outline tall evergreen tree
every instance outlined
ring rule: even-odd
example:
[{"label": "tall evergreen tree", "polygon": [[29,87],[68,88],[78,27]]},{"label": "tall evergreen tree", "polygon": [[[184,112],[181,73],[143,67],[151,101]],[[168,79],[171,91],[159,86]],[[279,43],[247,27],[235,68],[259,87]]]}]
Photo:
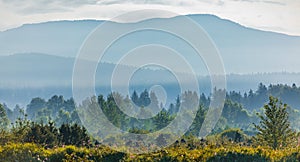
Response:
[{"label": "tall evergreen tree", "polygon": [[146,88],[140,95],[139,102],[140,105],[138,106],[143,107],[147,107],[151,102],[150,95],[149,97],[149,93]]},{"label": "tall evergreen tree", "polygon": [[64,102],[64,110],[69,111],[67,112],[71,112],[75,110],[75,102],[73,98],[71,98],[67,100]]},{"label": "tall evergreen tree", "polygon": [[160,110],[159,107],[159,102],[157,97],[155,93],[151,91],[150,94],[150,101],[151,99],[150,104],[148,107],[153,110],[151,111],[153,112],[158,112]]},{"label": "tall evergreen tree", "polygon": [[55,120],[56,122],[56,124],[58,127],[63,124],[70,123],[71,123],[71,116],[69,112],[62,109],[60,109],[57,116]]},{"label": "tall evergreen tree", "polygon": [[139,106],[139,99],[138,95],[136,91],[134,91],[131,97],[132,102],[137,106]]},{"label": "tall evergreen tree", "polygon": [[25,142],[33,142],[39,144],[41,144],[47,147],[52,147],[58,144],[58,131],[55,127],[53,122],[49,121],[48,124],[44,125],[43,123],[39,124],[34,122],[32,122],[29,130],[25,136]]},{"label": "tall evergreen tree", "polygon": [[12,121],[10,122],[14,123],[18,118],[22,117],[24,113],[24,109],[22,108],[17,104],[13,110],[13,114]]},{"label": "tall evergreen tree", "polygon": [[46,101],[44,99],[37,97],[38,98],[33,98],[30,103],[31,104],[27,105],[26,113],[28,114],[29,119],[34,119],[36,116],[36,112],[38,112],[38,110],[39,110],[46,107]]},{"label": "tall evergreen tree", "polygon": [[72,125],[68,124],[62,124],[60,128],[59,129],[59,139],[61,144],[66,145],[72,145],[81,146],[85,143],[87,143],[90,139],[90,138],[87,133],[87,130],[83,127],[82,127],[75,123],[75,124]]},{"label": "tall evergreen tree", "polygon": [[181,103],[179,95],[178,95],[176,99],[176,103],[174,105],[172,102],[169,108],[169,112],[172,116],[173,115],[177,113],[178,113]]},{"label": "tall evergreen tree", "polygon": [[55,118],[58,114],[60,110],[60,109],[64,109],[65,104],[64,106],[65,101],[63,97],[64,96],[60,96],[54,95],[53,97],[48,100],[47,104],[47,108],[50,109],[52,113],[52,117]]},{"label": "tall evergreen tree", "polygon": [[9,120],[5,110],[2,104],[0,104],[0,129],[7,129],[9,125]]},{"label": "tall evergreen tree", "polygon": [[202,126],[203,120],[204,122],[205,114],[205,108],[201,105],[200,105],[194,120],[191,126],[190,127],[189,132],[187,132],[195,136],[199,136],[198,135]]},{"label": "tall evergreen tree", "polygon": [[13,112],[4,102],[3,105],[2,105],[6,113],[6,115],[10,121],[13,121]]},{"label": "tall evergreen tree", "polygon": [[62,124],[59,129],[59,139],[61,144],[66,145],[70,145],[71,143],[71,138],[72,134],[71,129],[69,124]]},{"label": "tall evergreen tree", "polygon": [[153,121],[155,125],[156,130],[159,130],[167,126],[173,119],[172,115],[171,117],[168,111],[164,109],[162,111],[153,118]]},{"label": "tall evergreen tree", "polygon": [[287,105],[278,100],[277,98],[270,96],[269,99],[269,103],[265,105],[264,106],[264,115],[258,114],[259,118],[261,119],[260,124],[261,125],[257,125],[253,124],[258,131],[258,133],[254,138],[260,145],[269,146],[273,148],[274,149],[278,149],[282,147],[286,147],[290,145],[295,142],[296,142],[296,135],[294,131],[290,128],[290,123],[288,120]]}]

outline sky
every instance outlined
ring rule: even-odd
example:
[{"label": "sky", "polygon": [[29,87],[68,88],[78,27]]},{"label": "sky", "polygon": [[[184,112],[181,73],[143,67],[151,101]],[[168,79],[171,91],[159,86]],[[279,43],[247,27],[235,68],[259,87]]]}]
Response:
[{"label": "sky", "polygon": [[2,31],[20,26],[23,24],[35,23],[62,20],[78,20],[87,19],[108,20],[119,15],[130,11],[146,9],[161,9],[177,13],[182,15],[191,14],[212,14],[222,18],[231,20],[245,26],[258,29],[300,36],[300,0],[162,0],[164,1],[156,0],[0,0],[0,31]]}]

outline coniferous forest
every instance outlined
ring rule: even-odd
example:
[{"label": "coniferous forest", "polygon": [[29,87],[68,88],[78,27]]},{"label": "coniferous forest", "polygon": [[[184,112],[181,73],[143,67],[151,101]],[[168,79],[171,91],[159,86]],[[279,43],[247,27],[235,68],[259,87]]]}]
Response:
[{"label": "coniferous forest", "polygon": [[[86,130],[79,116],[81,112],[72,98],[66,99],[62,96],[55,95],[48,99],[36,97],[31,100],[26,107],[17,106],[10,108],[4,103],[0,105],[0,119],[1,123],[0,140],[0,161],[233,161],[237,160],[242,161],[300,161],[299,147],[300,109],[300,87],[294,84],[290,85],[271,85],[267,86],[261,83],[256,90],[250,90],[244,93],[232,91],[227,92],[223,110],[218,122],[210,134],[204,138],[197,137],[209,108],[212,97],[204,94],[198,95],[194,92],[186,92],[178,96],[166,107],[159,103],[156,94],[146,89],[140,92],[134,91],[131,96],[123,96],[116,92],[105,96],[101,95],[88,98],[90,105],[97,103],[111,124],[125,131],[138,134],[145,134],[157,131],[168,125],[176,116],[182,103],[191,101],[195,97],[199,98],[199,105],[193,121],[187,132],[183,136],[167,147],[151,153],[135,154],[115,151],[109,147],[117,144],[110,142],[111,138],[122,141],[122,137],[110,136],[102,139],[96,138]],[[119,109],[116,100],[127,106],[131,100],[139,108],[141,115],[151,113],[150,108],[156,108],[161,111],[153,117],[148,119],[138,119],[129,117]],[[156,142],[152,147],[169,142],[172,132],[163,134],[156,138]],[[133,139],[126,144],[138,148],[148,147],[142,139]]]}]

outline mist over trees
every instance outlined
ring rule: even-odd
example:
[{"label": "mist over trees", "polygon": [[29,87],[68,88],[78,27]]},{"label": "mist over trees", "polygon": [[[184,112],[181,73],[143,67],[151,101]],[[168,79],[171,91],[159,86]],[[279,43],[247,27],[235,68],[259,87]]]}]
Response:
[{"label": "mist over trees", "polygon": [[[155,93],[147,90],[146,89],[140,92],[135,91],[129,96],[124,96],[120,93],[114,92],[106,96],[101,95],[92,97],[82,103],[87,106],[87,110],[97,116],[97,109],[100,108],[110,123],[124,131],[139,134],[145,134],[158,131],[164,128],[172,122],[177,116],[179,111],[184,110],[184,116],[188,118],[193,118],[191,125],[183,136],[168,148],[168,151],[181,149],[186,152],[193,150],[201,150],[204,148],[216,149],[223,147],[240,151],[236,148],[241,148],[240,158],[248,158],[261,160],[268,157],[260,152],[260,147],[266,147],[268,152],[271,149],[283,150],[286,148],[294,147],[297,142],[297,136],[295,131],[299,131],[300,125],[299,119],[300,115],[296,100],[299,96],[299,88],[295,85],[290,86],[286,85],[274,85],[266,86],[260,83],[256,91],[251,90],[243,95],[239,92],[234,91],[226,92],[226,97],[223,110],[219,120],[207,139],[197,138],[207,113],[213,96],[207,96],[203,94],[198,95],[196,92],[188,91],[176,97],[173,102],[166,105],[161,104]],[[81,148],[89,148],[87,152],[98,147],[103,142],[107,143],[112,146],[114,145],[113,140],[122,140],[119,136],[108,135],[102,139],[96,138],[91,134],[87,130],[80,119],[80,115],[86,119],[82,120],[88,124],[94,123],[92,118],[86,117],[80,108],[72,98],[66,99],[62,96],[55,95],[48,99],[45,99],[37,97],[32,99],[25,109],[17,105],[12,109],[8,108],[6,104],[0,104],[0,147],[6,145],[11,142],[21,143],[22,146],[27,143],[35,144],[39,146],[39,150],[46,149],[50,150],[67,145],[72,145]],[[156,139],[154,146],[159,146],[167,143],[172,135],[172,132],[159,135]],[[134,139],[125,144],[138,148],[145,147],[145,142],[138,139]],[[223,152],[215,150],[217,154],[212,157],[205,155],[211,158],[238,158],[229,154],[224,157]],[[136,116],[141,118],[130,117],[121,110],[127,108],[136,112]],[[104,155],[113,158],[125,158],[123,153],[121,157],[109,150],[109,155]],[[248,148],[250,152],[259,151],[254,155],[247,155],[242,151]],[[60,157],[54,153],[52,159],[63,159],[68,157]],[[91,156],[104,157],[93,152],[85,157]],[[191,107],[197,105],[197,110],[192,114]],[[215,93],[224,93],[224,90],[220,90],[214,89]],[[282,103],[290,102],[296,106],[294,107]],[[273,95],[278,97],[270,97],[267,95]],[[103,151],[104,146],[98,148]],[[199,103],[194,102],[199,98]],[[185,158],[190,158],[190,154]],[[285,157],[280,155],[281,159]]]},{"label": "mist over trees", "polygon": [[[195,97],[199,99],[199,103],[198,112],[194,115],[196,116],[187,134],[197,135],[200,129],[210,104],[211,98],[203,93],[199,95],[189,92],[177,96],[173,101],[167,105],[162,105],[154,92],[148,92],[146,89],[140,93],[134,90],[131,96],[123,96],[117,92],[112,93],[107,96],[100,95],[96,98],[97,102],[109,121],[118,127],[125,131],[134,130],[144,130],[148,132],[153,132],[162,128],[170,123],[176,116],[181,104],[185,99],[189,104]],[[213,132],[216,133],[228,128],[240,128],[250,135],[255,134],[255,129],[251,123],[257,123],[258,119],[255,113],[263,111],[262,107],[268,100],[268,96],[272,95],[279,98],[290,106],[286,109],[290,114],[290,121],[293,129],[299,130],[300,126],[299,118],[300,116],[299,110],[300,100],[300,88],[293,84],[292,86],[284,85],[269,85],[268,87],[260,83],[256,91],[250,90],[244,94],[234,91],[226,92],[226,98],[221,117]],[[4,104],[0,106],[1,118],[1,127],[6,128],[11,127],[9,123],[14,123],[23,113],[27,114],[27,118],[32,121],[39,123],[47,123],[50,121],[54,121],[55,126],[58,127],[64,124],[82,124],[79,117],[78,110],[76,110],[76,103],[72,98],[66,99],[62,96],[55,95],[47,100],[39,97],[33,98],[26,108],[21,108],[18,104],[12,110]],[[116,101],[124,107],[133,109],[138,117],[155,115],[151,118],[145,119],[137,119],[133,117],[128,117],[120,108]]]},{"label": "mist over trees", "polygon": [[274,85],[270,84],[269,86],[263,85],[265,84],[260,83],[255,91],[251,89],[243,94],[240,93],[242,92],[238,92],[232,91],[227,93],[227,99],[229,99],[235,102],[240,103],[247,109],[250,110],[256,110],[262,107],[264,103],[268,102],[268,96],[272,96],[280,98],[283,102],[296,109],[300,110],[300,87],[297,87],[295,83],[290,86],[285,84],[280,84]]}]

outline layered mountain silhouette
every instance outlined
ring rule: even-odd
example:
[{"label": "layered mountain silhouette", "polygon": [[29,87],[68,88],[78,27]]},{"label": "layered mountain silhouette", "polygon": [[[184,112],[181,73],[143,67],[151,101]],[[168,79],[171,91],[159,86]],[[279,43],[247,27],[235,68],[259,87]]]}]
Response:
[{"label": "layered mountain silhouette", "polygon": [[[34,97],[39,96],[47,98],[53,94],[62,94],[67,96],[71,96],[72,75],[74,63],[79,50],[82,45],[91,32],[104,22],[114,24],[116,28],[106,32],[111,32],[117,29],[117,25],[122,26],[147,25],[147,23],[166,24],[171,23],[180,17],[172,18],[160,18],[134,23],[121,23],[93,20],[48,22],[36,24],[27,24],[20,27],[0,32],[0,94],[1,102],[15,103],[19,98],[26,101]],[[259,82],[263,82],[267,84],[273,83],[275,77],[277,82],[290,84],[292,80],[299,80],[300,65],[297,58],[300,56],[300,37],[248,28],[231,21],[222,19],[212,15],[187,15],[193,20],[207,33],[216,46],[224,63],[225,71],[228,75],[228,87],[243,91],[251,88],[255,88]],[[209,92],[210,88],[210,82],[205,63],[201,58],[195,57],[195,51],[183,41],[170,34],[157,31],[146,31],[132,33],[116,41],[107,51],[97,70],[95,79],[97,84],[102,85],[109,83],[110,75],[119,59],[129,50],[139,46],[150,44],[158,44],[167,46],[179,52],[192,66],[200,79],[199,83],[203,91]],[[151,84],[158,80],[171,85],[169,89],[173,89],[174,76],[166,70],[149,69],[145,68],[135,74],[135,76],[132,80],[132,84],[136,85]],[[128,65],[120,65],[125,72],[135,67]],[[108,87],[103,87],[98,90],[104,92],[109,92]],[[173,24],[175,28],[181,29],[182,24]],[[230,75],[228,74],[252,74],[261,73],[256,75]],[[143,90],[144,86],[136,86],[135,88]],[[178,92],[175,87],[174,94]],[[188,74],[182,73],[182,75],[190,75]],[[105,40],[106,38],[98,38]],[[145,84],[145,80],[149,82]]]},{"label": "layered mountain silhouette", "polygon": [[[224,62],[226,73],[275,72],[286,71],[295,72],[300,66],[295,58],[299,56],[300,36],[291,36],[283,34],[253,29],[245,27],[231,21],[222,19],[212,15],[188,15],[188,17],[198,23],[208,34],[216,45]],[[105,21],[91,20],[83,20],[81,21],[62,21],[23,25],[21,27],[0,32],[0,55],[6,55],[18,53],[42,53],[59,56],[70,57],[76,57],[79,49],[89,34],[99,25]],[[190,48],[171,36],[164,33],[145,31],[143,32],[136,32],[117,42],[114,48],[107,52],[108,58],[106,61],[114,62],[119,56],[123,55],[127,50],[137,46],[152,43],[156,43],[165,45],[175,49],[186,56],[192,55]],[[148,23],[165,24],[170,23],[179,17],[174,18],[154,19],[138,22],[138,24]],[[128,24],[116,23],[120,25],[134,25],[137,23],[130,23]],[[174,24],[174,28],[180,28],[182,24]],[[200,60],[190,59],[196,61],[192,64],[196,64]],[[112,31],[118,29],[111,29]]]}]

